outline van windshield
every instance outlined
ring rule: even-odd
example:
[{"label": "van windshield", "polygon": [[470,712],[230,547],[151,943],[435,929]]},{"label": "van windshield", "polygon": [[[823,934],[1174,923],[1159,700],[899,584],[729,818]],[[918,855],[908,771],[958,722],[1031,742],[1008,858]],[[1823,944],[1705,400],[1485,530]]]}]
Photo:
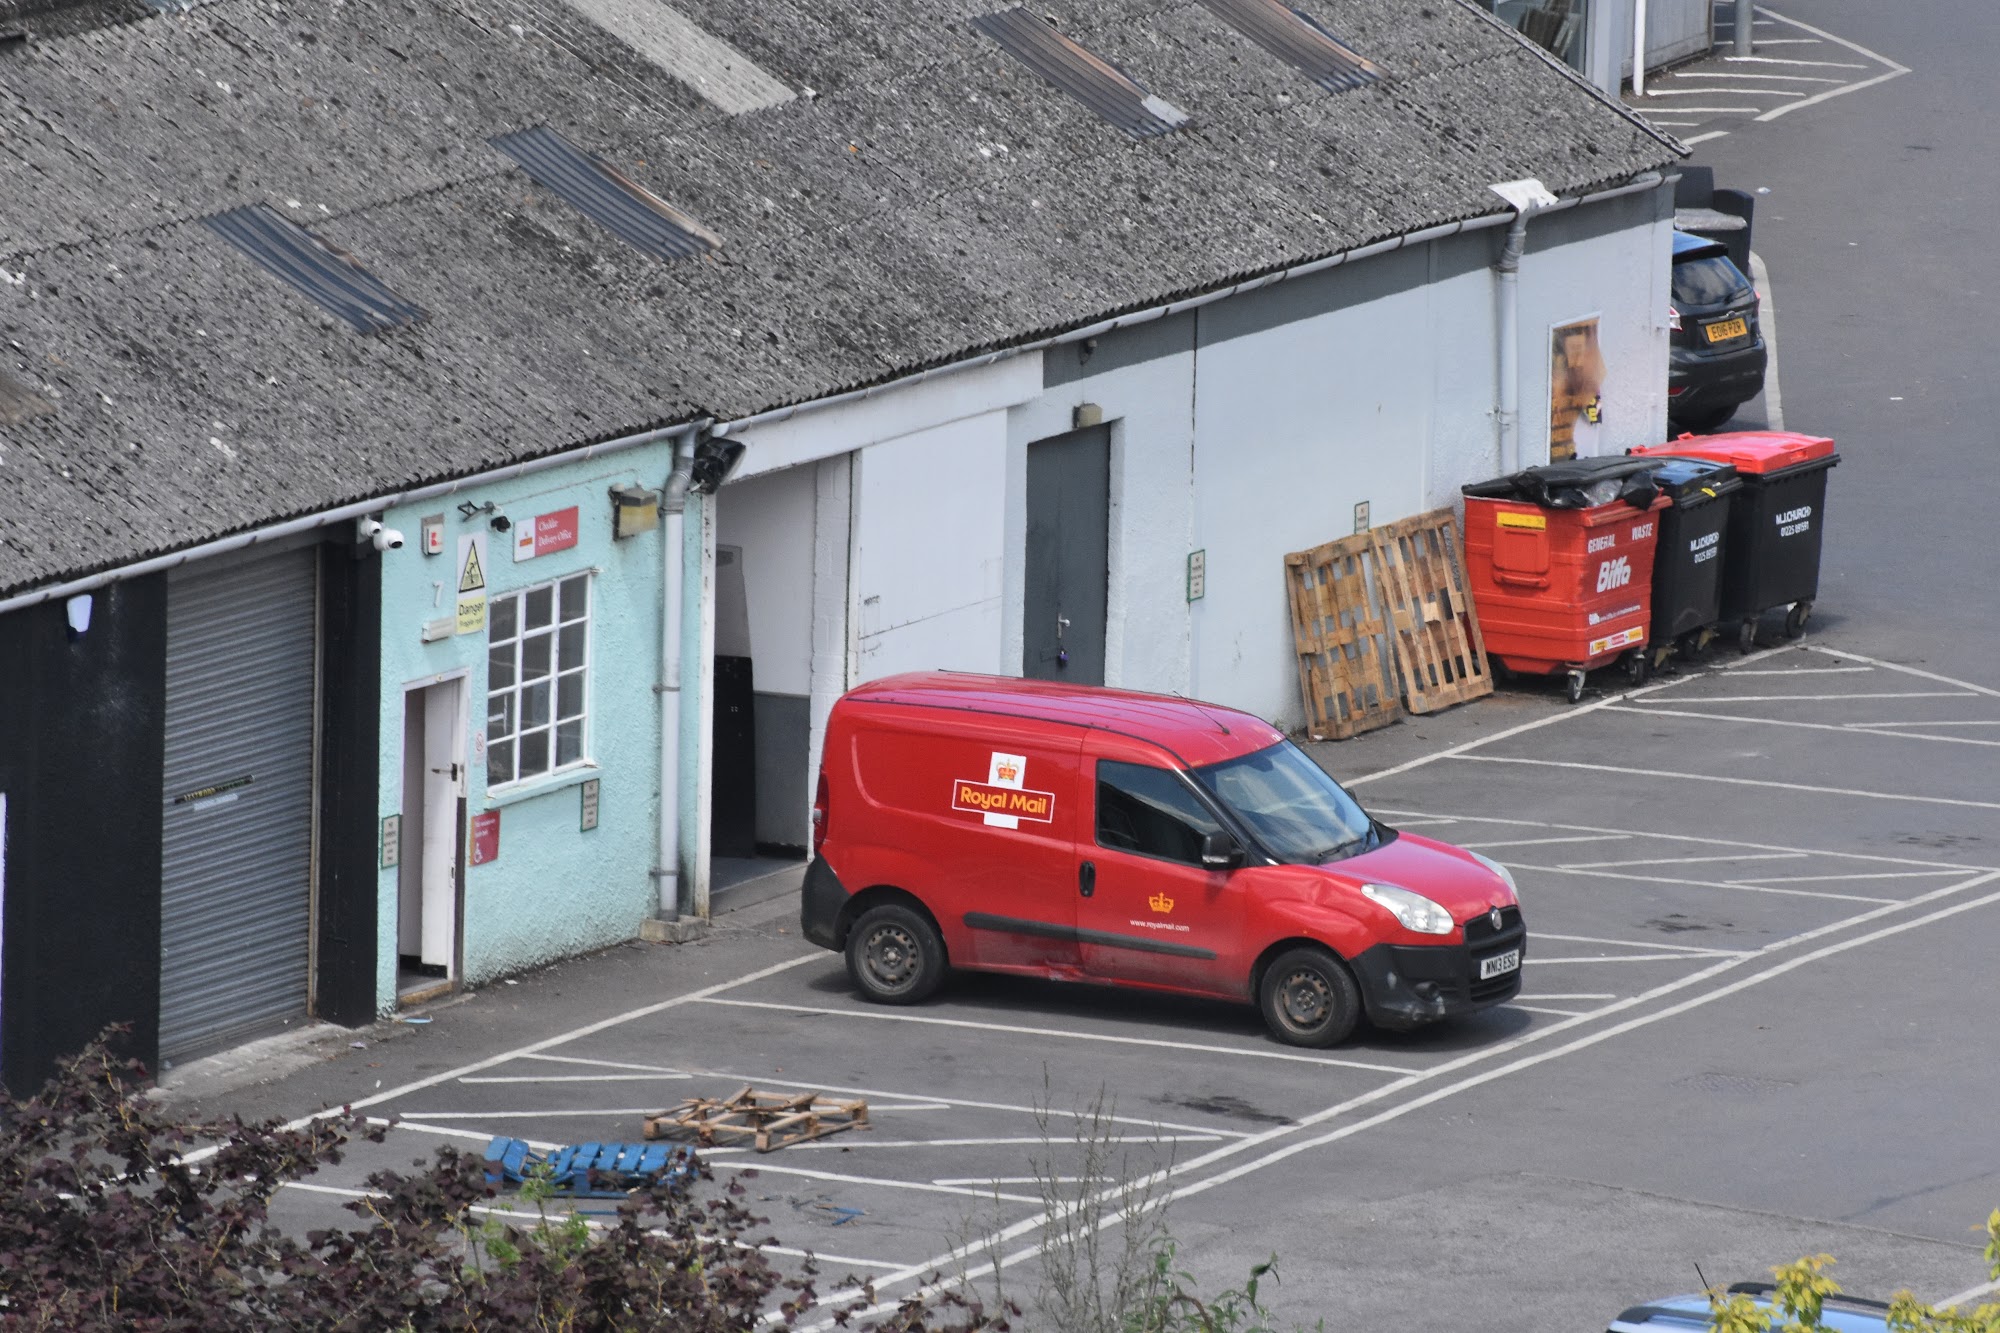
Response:
[{"label": "van windshield", "polygon": [[1192,770],[1197,782],[1244,823],[1255,838],[1276,858],[1285,863],[1315,864],[1368,850],[1379,843],[1373,822],[1349,794],[1291,741],[1285,740],[1242,758]]}]

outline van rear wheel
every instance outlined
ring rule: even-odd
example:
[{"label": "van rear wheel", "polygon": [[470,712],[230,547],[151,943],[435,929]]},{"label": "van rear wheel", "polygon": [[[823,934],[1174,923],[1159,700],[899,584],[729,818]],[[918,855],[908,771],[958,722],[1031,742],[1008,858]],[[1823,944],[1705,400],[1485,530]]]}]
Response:
[{"label": "van rear wheel", "polygon": [[1360,991],[1343,963],[1323,949],[1300,947],[1279,955],[1264,972],[1259,992],[1260,1007],[1270,1031],[1283,1042],[1297,1046],[1321,1048],[1334,1046],[1351,1034],[1361,1015]]},{"label": "van rear wheel", "polygon": [[945,970],[945,946],[935,927],[919,913],[901,905],[885,904],[866,911],[850,930],[845,951],[848,973],[865,998],[879,1003],[912,1004],[930,996],[941,983]]}]

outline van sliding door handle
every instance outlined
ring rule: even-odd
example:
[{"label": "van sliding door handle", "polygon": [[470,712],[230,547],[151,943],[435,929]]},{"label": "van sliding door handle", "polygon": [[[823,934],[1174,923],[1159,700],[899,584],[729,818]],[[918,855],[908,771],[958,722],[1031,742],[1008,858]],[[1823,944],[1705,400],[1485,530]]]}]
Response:
[{"label": "van sliding door handle", "polygon": [[1093,862],[1085,861],[1080,864],[1078,877],[1079,889],[1081,896],[1087,898],[1092,897],[1094,893],[1095,870]]}]

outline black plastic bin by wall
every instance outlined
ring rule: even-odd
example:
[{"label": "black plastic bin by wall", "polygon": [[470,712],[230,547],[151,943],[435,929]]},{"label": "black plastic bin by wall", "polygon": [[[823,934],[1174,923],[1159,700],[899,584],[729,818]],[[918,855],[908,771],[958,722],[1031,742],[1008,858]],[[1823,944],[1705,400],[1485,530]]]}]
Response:
[{"label": "black plastic bin by wall", "polygon": [[1744,488],[1735,501],[1726,539],[1730,553],[1725,563],[1722,615],[1726,618],[1755,616],[1768,609],[1813,601],[1817,596],[1828,471],[1839,462],[1837,453],[1762,474],[1743,474]]},{"label": "black plastic bin by wall", "polygon": [[1670,496],[1672,504],[1660,513],[1653,577],[1651,646],[1664,648],[1721,621],[1724,571],[1729,561],[1727,527],[1742,483],[1733,466],[1706,460],[1674,458],[1662,460],[1652,476],[1656,485]]}]

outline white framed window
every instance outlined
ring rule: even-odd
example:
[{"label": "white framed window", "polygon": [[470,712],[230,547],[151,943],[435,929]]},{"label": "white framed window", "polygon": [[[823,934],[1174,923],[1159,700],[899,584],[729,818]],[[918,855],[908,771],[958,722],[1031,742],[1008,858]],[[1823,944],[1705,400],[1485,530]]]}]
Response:
[{"label": "white framed window", "polygon": [[589,658],[591,574],[583,573],[489,599],[488,642],[487,787],[491,789],[553,773],[586,762],[588,753]]}]

